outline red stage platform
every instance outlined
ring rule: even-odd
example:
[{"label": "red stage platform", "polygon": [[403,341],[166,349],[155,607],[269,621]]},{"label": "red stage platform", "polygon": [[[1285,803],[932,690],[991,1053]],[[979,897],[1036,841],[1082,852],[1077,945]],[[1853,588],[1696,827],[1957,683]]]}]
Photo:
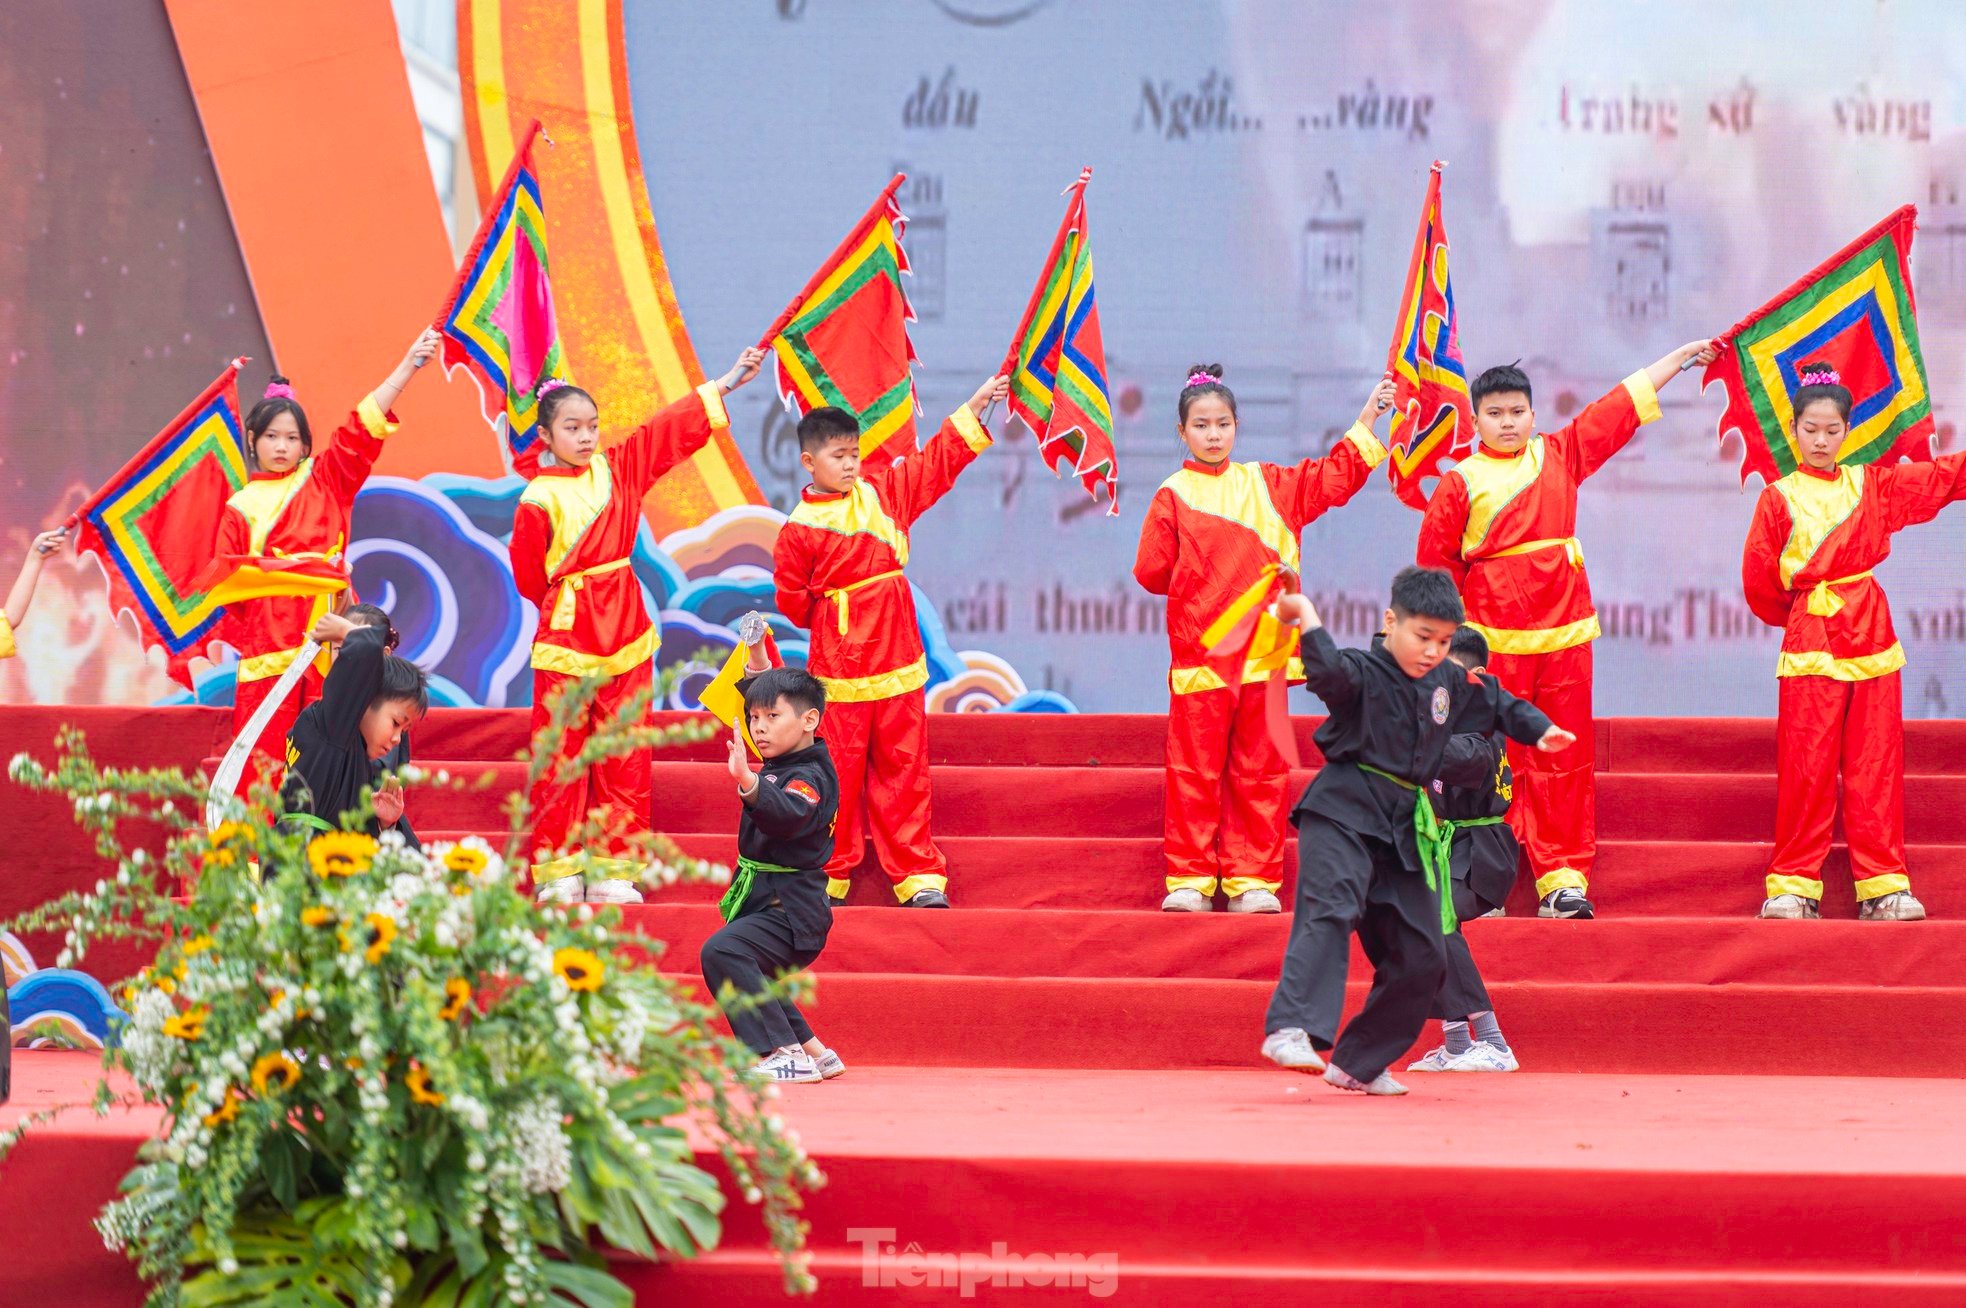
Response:
[{"label": "red stage platform", "polygon": [[[932,1283],[967,1255],[976,1298],[1017,1293],[986,1278],[1040,1272],[1035,1254],[1077,1258],[1078,1288],[1026,1287],[1021,1293],[1097,1297],[1106,1252],[1119,1258],[1113,1299],[1123,1303],[1454,1302],[1951,1303],[1966,1301],[1966,1124],[1966,858],[1950,817],[1966,799],[1966,723],[1909,724],[1912,881],[1938,921],[1912,925],[1850,922],[1849,870],[1835,854],[1823,923],[1754,922],[1773,817],[1773,724],[1748,720],[1612,720],[1599,724],[1604,849],[1593,892],[1605,916],[1596,922],[1539,922],[1521,888],[1508,917],[1469,930],[1526,1071],[1510,1076],[1411,1076],[1406,1100],[1369,1102],[1260,1065],[1255,1049],[1288,918],[1159,915],[1159,718],[981,715],[934,720],[938,831],[952,861],[952,912],[895,909],[878,874],[863,872],[820,966],[814,1024],[854,1068],[841,1082],[787,1089],[788,1113],[833,1180],[809,1210],[822,1303],[961,1302],[961,1286]],[[136,1302],[135,1284],[86,1228],[149,1122],[133,1116],[98,1124],[84,1112],[21,1154],[0,1178],[0,1229],[35,1231],[3,1283],[24,1302]],[[75,719],[109,762],[198,766],[223,744],[221,711],[10,709],[0,713],[0,751],[47,754],[57,722]],[[778,1278],[755,1220],[739,1213],[724,1247],[698,1264],[634,1270],[646,1302],[777,1302]],[[61,803],[13,796],[17,852],[0,887],[0,913],[101,875]],[[658,759],[654,821],[695,852],[729,858],[737,809],[707,745]],[[437,711],[415,737],[419,762],[510,781],[524,726],[518,713]],[[628,914],[631,928],[668,944],[663,965],[686,974],[715,919],[713,890],[686,886]],[[411,815],[426,838],[498,830],[497,790],[411,795]],[[86,1061],[28,1053],[17,1071],[21,1095],[79,1093]],[[900,1263],[866,1259],[867,1229],[892,1229]]]}]

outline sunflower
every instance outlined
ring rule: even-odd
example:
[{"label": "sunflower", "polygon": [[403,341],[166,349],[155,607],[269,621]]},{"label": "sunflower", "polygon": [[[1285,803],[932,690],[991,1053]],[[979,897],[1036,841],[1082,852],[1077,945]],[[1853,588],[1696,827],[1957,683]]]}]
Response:
[{"label": "sunflower", "polygon": [[333,909],[317,905],[304,908],[300,916],[303,925],[313,929],[333,923],[337,918]]},{"label": "sunflower", "polygon": [[474,876],[482,872],[488,865],[489,859],[484,851],[472,847],[457,845],[445,852],[442,862],[448,872],[461,875]]},{"label": "sunflower", "polygon": [[472,990],[469,984],[461,978],[451,978],[445,985],[446,1001],[439,1011],[440,1018],[447,1021],[456,1020],[472,1000]]},{"label": "sunflower", "polygon": [[371,913],[364,919],[368,929],[367,944],[364,954],[365,960],[372,965],[378,963],[389,951],[392,943],[399,930],[393,919],[384,914]]},{"label": "sunflower", "polygon": [[599,989],[604,979],[605,971],[602,960],[590,951],[572,947],[557,949],[554,955],[554,970],[572,991],[594,991]]},{"label": "sunflower", "polygon": [[251,1080],[256,1091],[262,1095],[289,1089],[300,1080],[301,1069],[294,1059],[283,1051],[277,1051],[257,1059],[251,1070]]},{"label": "sunflower", "polygon": [[307,851],[311,866],[321,878],[348,877],[368,870],[378,849],[377,840],[365,834],[352,832],[329,832],[316,837],[309,843]]},{"label": "sunflower", "polygon": [[252,829],[245,824],[234,822],[224,822],[210,835],[210,849],[203,854],[202,861],[205,867],[229,867],[237,865],[238,857],[234,850],[225,846],[236,842],[250,849],[255,846],[256,838]]},{"label": "sunflower", "polygon": [[429,1074],[420,1064],[415,1064],[404,1081],[414,1102],[431,1106],[441,1105],[445,1098],[442,1094],[431,1090]]},{"label": "sunflower", "polygon": [[[220,1107],[202,1118],[205,1125],[214,1127],[226,1123],[230,1123],[238,1117],[240,1110],[240,1101],[234,1088],[228,1087]],[[297,1079],[298,1074],[297,1069],[293,1075]]]},{"label": "sunflower", "polygon": [[200,935],[185,942],[182,948],[182,952],[185,957],[193,956],[211,949],[215,943],[210,935]]},{"label": "sunflower", "polygon": [[181,1014],[176,1014],[165,1020],[161,1028],[161,1034],[188,1041],[194,1041],[200,1038],[205,1024],[209,1017],[209,1011],[204,1005],[198,1005]]}]

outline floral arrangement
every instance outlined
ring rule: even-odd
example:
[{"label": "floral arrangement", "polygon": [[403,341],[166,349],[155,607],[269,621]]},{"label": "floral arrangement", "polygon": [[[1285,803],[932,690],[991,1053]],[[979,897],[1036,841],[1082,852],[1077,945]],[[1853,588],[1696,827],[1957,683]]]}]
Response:
[{"label": "floral arrangement", "polygon": [[[16,922],[14,930],[66,930],[65,966],[101,939],[157,939],[154,963],[118,989],[131,1017],[105,1051],[97,1111],[134,1099],[163,1108],[165,1124],[97,1222],[107,1244],[126,1251],[151,1286],[151,1307],[282,1302],[362,1305],[548,1303],[625,1308],[634,1300],[601,1251],[688,1257],[717,1243],[725,1201],[715,1177],[696,1165],[690,1130],[712,1141],[743,1197],[760,1206],[792,1290],[809,1290],[798,1192],[823,1180],[774,1110],[775,1088],[748,1080],[749,1052],[715,1033],[713,1012],[651,966],[657,943],[622,933],[617,909],[542,908],[514,888],[507,858],[478,838],[413,851],[393,832],[298,830],[262,820],[246,805],[214,832],[191,820],[202,808],[204,785],[174,772],[102,770],[71,731],[52,769],[21,754],[8,769],[16,783],[66,794],[116,871],[89,891],[66,895]],[[126,850],[116,829],[123,819],[161,819],[166,838]],[[606,734],[621,748],[643,740],[627,729]],[[514,803],[513,847],[525,813]]]}]

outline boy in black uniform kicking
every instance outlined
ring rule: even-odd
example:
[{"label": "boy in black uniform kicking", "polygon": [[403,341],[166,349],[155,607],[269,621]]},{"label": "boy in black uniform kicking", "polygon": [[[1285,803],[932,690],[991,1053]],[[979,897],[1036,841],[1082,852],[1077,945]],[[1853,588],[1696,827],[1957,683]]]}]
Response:
[{"label": "boy in black uniform kicking", "polygon": [[[1505,819],[1513,797],[1513,777],[1502,733],[1473,697],[1457,708],[1436,788],[1435,808],[1454,827],[1450,874],[1458,922],[1499,913],[1518,873],[1519,844]],[[1407,1067],[1411,1071],[1511,1072],[1520,1066],[1502,1033],[1468,943],[1458,926],[1446,939],[1447,969],[1431,1015],[1442,1019],[1445,1043]],[[1478,630],[1463,624],[1453,636],[1448,657],[1474,677],[1486,678],[1487,642]]]},{"label": "boy in black uniform kicking", "polygon": [[[1448,574],[1411,566],[1395,576],[1383,631],[1370,650],[1337,649],[1307,597],[1290,594],[1277,602],[1277,617],[1306,631],[1302,650],[1307,688],[1325,702],[1329,715],[1313,737],[1326,761],[1292,811],[1299,835],[1298,901],[1281,975],[1267,1014],[1263,1055],[1284,1067],[1323,1075],[1336,1088],[1389,1096],[1406,1092],[1385,1070],[1419,1035],[1446,968],[1444,938],[1455,924],[1448,880],[1449,850],[1425,789],[1439,773],[1456,705],[1471,699],[1485,705],[1510,738],[1548,750],[1563,749],[1575,738],[1492,682],[1471,679],[1445,656],[1464,609]],[[1376,973],[1366,1004],[1332,1047],[1344,1001],[1350,936],[1355,929]],[[1328,1068],[1318,1051],[1333,1053]]]},{"label": "boy in black uniform kicking", "polygon": [[[398,748],[409,726],[421,718],[429,707],[425,676],[415,665],[386,651],[386,628],[367,625],[333,613],[322,616],[310,634],[316,641],[341,647],[323,684],[321,698],[301,711],[287,737],[287,775],[281,789],[286,813],[308,813],[339,829],[343,814],[359,807],[363,791],[376,783],[374,764]],[[362,829],[374,836],[403,818],[403,797],[400,787],[392,784],[375,789],[373,814]]]},{"label": "boy in black uniform kicking", "polygon": [[[815,736],[824,709],[824,691],[817,679],[801,668],[766,669],[741,684],[752,739],[763,761],[762,772],[753,774],[741,732],[733,730],[727,764],[743,803],[739,837],[739,868],[719,907],[727,923],[702,946],[700,961],[705,983],[723,1007],[735,1035],[762,1057],[755,1070],[777,1082],[814,1082],[843,1074],[844,1062],[818,1040],[798,1007],[788,999],[726,1000],[727,987],[736,996],[763,996],[768,981],[810,966],[823,949],[832,921],[825,868],[833,852],[833,829],[838,803],[838,779],[825,742]],[[754,646],[750,671],[756,669],[762,653]]]}]

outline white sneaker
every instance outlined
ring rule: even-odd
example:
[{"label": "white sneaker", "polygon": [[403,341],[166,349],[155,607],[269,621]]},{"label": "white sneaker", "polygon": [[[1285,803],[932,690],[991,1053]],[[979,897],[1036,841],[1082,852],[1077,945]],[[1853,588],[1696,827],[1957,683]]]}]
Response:
[{"label": "white sneaker", "polygon": [[1334,1065],[1328,1067],[1322,1079],[1335,1088],[1378,1096],[1398,1096],[1408,1093],[1408,1089],[1383,1072],[1369,1084],[1362,1082]]},{"label": "white sneaker", "polygon": [[845,1074],[847,1068],[837,1052],[828,1047],[814,1061],[821,1078],[829,1080]]},{"label": "white sneaker", "polygon": [[1453,1072],[1512,1072],[1519,1069],[1519,1063],[1512,1051],[1500,1048],[1485,1042],[1477,1041],[1466,1051],[1447,1060],[1447,1066],[1441,1070]]},{"label": "white sneaker", "polygon": [[1169,892],[1164,899],[1160,910],[1164,912],[1213,912],[1213,903],[1211,898],[1192,888],[1184,888]]},{"label": "white sneaker", "polygon": [[616,878],[611,878],[587,882],[584,898],[586,902],[608,904],[632,904],[644,902],[644,896],[631,880]]},{"label": "white sneaker", "polygon": [[1251,913],[1272,914],[1281,913],[1281,905],[1276,895],[1267,889],[1258,887],[1247,890],[1228,899],[1227,909],[1232,913]]},{"label": "white sneaker", "polygon": [[1859,919],[1883,921],[1920,921],[1926,919],[1926,912],[1922,904],[1907,891],[1900,891],[1863,901],[1859,906]]},{"label": "white sneaker", "polygon": [[1451,1070],[1452,1062],[1458,1056],[1450,1053],[1444,1045],[1430,1051],[1419,1059],[1409,1064],[1406,1070],[1410,1072],[1439,1072]]},{"label": "white sneaker", "polygon": [[1266,1035],[1261,1047],[1262,1056],[1288,1070],[1317,1074],[1327,1069],[1325,1062],[1312,1045],[1307,1033],[1299,1028],[1285,1028]]},{"label": "white sneaker", "polygon": [[755,1065],[753,1071],[771,1081],[783,1083],[809,1083],[821,1081],[822,1075],[814,1060],[798,1046],[786,1046],[778,1049]]},{"label": "white sneaker", "polygon": [[1767,898],[1756,915],[1762,919],[1811,920],[1820,919],[1820,904],[1819,900],[1795,894],[1782,894]]},{"label": "white sneaker", "polygon": [[1496,918],[1505,918],[1507,914],[1506,906],[1499,906],[1485,913],[1478,915],[1477,920]]},{"label": "white sneaker", "polygon": [[535,902],[540,904],[581,903],[585,892],[585,880],[579,873],[540,883],[535,886]]}]

